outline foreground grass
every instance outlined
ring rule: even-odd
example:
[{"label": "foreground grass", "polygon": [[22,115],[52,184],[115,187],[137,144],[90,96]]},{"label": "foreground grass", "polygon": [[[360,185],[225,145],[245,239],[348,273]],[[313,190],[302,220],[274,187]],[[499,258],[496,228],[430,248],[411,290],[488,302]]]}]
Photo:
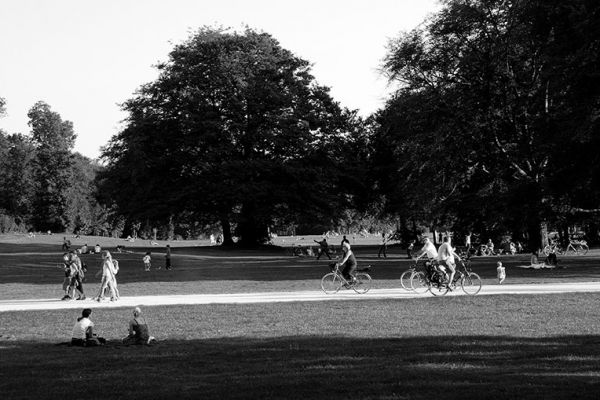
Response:
[{"label": "foreground grass", "polygon": [[152,333],[161,341],[152,347],[121,346],[116,339],[125,335],[130,309],[97,309],[92,315],[100,333],[112,342],[104,348],[81,349],[54,345],[67,339],[77,314],[68,310],[0,313],[0,393],[7,394],[2,398],[67,398],[78,388],[88,398],[240,398],[332,399],[343,398],[380,399],[463,398],[529,398],[533,399],[596,398],[600,383],[600,315],[594,294],[563,294],[536,296],[497,296],[437,298],[405,300],[309,303],[148,307],[144,309]]}]

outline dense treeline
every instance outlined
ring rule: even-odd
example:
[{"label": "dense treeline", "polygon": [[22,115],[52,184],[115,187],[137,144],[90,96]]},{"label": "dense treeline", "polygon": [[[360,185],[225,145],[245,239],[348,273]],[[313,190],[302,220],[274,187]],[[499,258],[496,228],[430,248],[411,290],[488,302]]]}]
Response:
[{"label": "dense treeline", "polygon": [[1,133],[0,209],[2,230],[65,230],[85,233],[169,237],[195,237],[207,233],[222,232],[228,245],[236,235],[248,246],[266,241],[270,232],[320,232],[328,230],[399,229],[406,239],[423,228],[481,233],[494,238],[507,234],[538,248],[548,227],[565,233],[574,226],[598,235],[600,194],[598,117],[600,104],[600,6],[594,1],[446,0],[441,10],[415,29],[391,40],[382,70],[397,89],[380,110],[366,120],[338,104],[310,73],[310,63],[285,49],[270,35],[250,30],[235,32],[214,28],[202,28],[172,50],[167,61],[159,65],[160,77],[140,88],[122,107],[129,114],[124,129],[104,146],[100,164],[73,152],[74,128],[42,102],[34,105],[29,113],[31,136]]}]

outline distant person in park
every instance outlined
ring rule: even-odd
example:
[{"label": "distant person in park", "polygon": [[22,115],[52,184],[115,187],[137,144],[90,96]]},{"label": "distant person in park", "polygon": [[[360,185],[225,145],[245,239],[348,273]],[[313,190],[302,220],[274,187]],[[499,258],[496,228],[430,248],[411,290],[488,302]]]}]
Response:
[{"label": "distant person in park", "polygon": [[491,238],[490,238],[487,243],[487,246],[489,250],[489,252],[492,256],[495,253],[494,248],[495,247],[493,242]]},{"label": "distant person in park", "polygon": [[410,260],[413,256],[413,252],[414,248],[415,240],[411,240],[413,241],[410,241],[408,246],[407,249],[407,256]]},{"label": "distant person in park", "polygon": [[103,260],[100,272],[102,273],[101,285],[98,293],[95,299],[99,302],[105,299],[105,291],[108,290],[110,291],[111,301],[116,301],[118,298],[118,294],[116,284],[116,275],[118,270],[114,263],[111,255],[109,251],[104,251],[102,256]]},{"label": "distant person in park", "polygon": [[506,272],[502,262],[498,260],[497,265],[497,273],[498,283],[501,284],[503,283],[506,277]]},{"label": "distant person in park", "polygon": [[146,252],[143,258],[144,270],[146,271],[150,271],[151,267],[151,252],[149,251],[147,252]]},{"label": "distant person in park", "polygon": [[71,345],[76,346],[92,347],[102,345],[106,343],[105,339],[97,336],[93,331],[94,325],[90,318],[92,310],[87,308],[82,311],[82,316],[78,318],[73,328],[72,333]]},{"label": "distant person in park", "polygon": [[392,237],[392,234],[388,235],[390,236],[388,237],[385,232],[382,232],[382,242],[379,248],[378,253],[378,258],[381,258],[382,253],[385,259],[386,257],[387,259],[387,244],[388,240]]},{"label": "distant person in park", "polygon": [[101,246],[98,244],[96,244],[94,248],[94,253],[97,254],[101,253]]},{"label": "distant person in park", "polygon": [[349,243],[345,243],[342,247],[342,258],[338,265],[342,270],[342,275],[350,284],[354,283],[354,272],[357,267],[357,262],[354,254]]},{"label": "distant person in park", "polygon": [[167,244],[166,246],[165,261],[165,268],[166,270],[170,270],[172,269],[171,258],[171,250],[170,245]]},{"label": "distant person in park", "polygon": [[465,237],[465,246],[467,255],[469,254],[472,246],[472,240],[471,242],[472,234],[470,231]]},{"label": "distant person in park", "polygon": [[318,261],[323,254],[327,255],[328,259],[330,260],[332,259],[330,250],[326,238],[322,238],[324,240],[320,241],[315,240],[313,241],[320,245],[318,252],[317,259]]},{"label": "distant person in park", "polygon": [[135,307],[133,314],[133,318],[129,321],[128,336],[121,341],[125,344],[147,345],[156,340],[154,337],[149,335],[148,325],[145,319],[142,315],[141,307]]},{"label": "distant person in park", "polygon": [[346,243],[350,244],[350,242],[347,238],[346,235],[343,235],[343,236],[340,246],[343,246],[345,242]]},{"label": "distant person in park", "polygon": [[[72,269],[71,280],[70,285],[72,293],[72,298],[79,300],[85,300],[86,298],[83,287],[83,281],[85,277],[86,268],[84,266],[81,260],[74,251],[69,251],[69,261],[72,265]],[[76,296],[77,291],[80,293]]]},{"label": "distant person in park", "polygon": [[76,269],[74,265],[70,261],[69,253],[63,253],[63,261],[62,265],[64,273],[64,277],[63,281],[62,288],[64,292],[64,295],[61,300],[68,300],[72,299],[71,294],[71,284],[72,280],[76,273]]},{"label": "distant person in park", "polygon": [[80,252],[82,254],[88,254],[89,251],[88,246],[89,245],[85,244],[81,247]]},{"label": "distant person in park", "polygon": [[424,243],[416,259],[417,261],[424,256],[426,256],[430,260],[434,260],[438,258],[438,252],[434,245],[431,241],[429,237],[425,236],[423,240],[424,240]]},{"label": "distant person in park", "polygon": [[66,237],[63,237],[63,241],[62,248],[63,251],[68,251],[70,248],[71,243],[69,239],[68,241]]},{"label": "distant person in park", "polygon": [[534,269],[545,268],[546,266],[547,265],[543,262],[541,263],[539,262],[538,253],[537,251],[533,251],[532,254],[530,262],[531,263],[531,267],[536,268]]}]

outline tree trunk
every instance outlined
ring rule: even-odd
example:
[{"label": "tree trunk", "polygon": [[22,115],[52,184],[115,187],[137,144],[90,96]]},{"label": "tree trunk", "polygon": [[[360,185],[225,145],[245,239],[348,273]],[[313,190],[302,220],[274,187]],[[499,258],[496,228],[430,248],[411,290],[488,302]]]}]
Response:
[{"label": "tree trunk", "polygon": [[240,239],[240,244],[245,247],[255,247],[266,242],[268,239],[268,228],[267,224],[260,221],[255,212],[256,208],[254,204],[245,203],[242,207],[238,229],[239,229]]},{"label": "tree trunk", "polygon": [[220,220],[223,236],[223,240],[222,245],[225,246],[231,246],[234,244],[232,238],[231,227],[229,219],[224,215],[222,215]]}]

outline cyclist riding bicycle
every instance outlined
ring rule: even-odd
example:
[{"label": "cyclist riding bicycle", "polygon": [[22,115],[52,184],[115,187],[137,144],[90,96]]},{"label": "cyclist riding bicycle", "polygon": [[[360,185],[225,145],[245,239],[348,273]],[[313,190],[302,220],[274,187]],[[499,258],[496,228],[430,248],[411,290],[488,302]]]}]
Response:
[{"label": "cyclist riding bicycle", "polygon": [[[450,243],[450,237],[446,236],[443,243],[438,250],[438,267],[445,275],[449,286],[450,285],[454,277],[456,269],[456,262],[455,258],[460,260],[460,256],[456,254]],[[446,271],[446,267],[451,271],[450,276]]]},{"label": "cyclist riding bicycle", "polygon": [[416,261],[417,261],[421,258],[426,255],[429,260],[434,260],[438,258],[438,252],[435,247],[435,246],[428,237],[424,237],[424,244],[420,251],[418,256],[416,257]]},{"label": "cyclist riding bicycle", "polygon": [[338,264],[339,267],[342,268],[342,276],[351,284],[355,282],[354,273],[357,268],[357,262],[355,257],[348,242],[344,242],[342,248],[343,253],[342,260]]}]

